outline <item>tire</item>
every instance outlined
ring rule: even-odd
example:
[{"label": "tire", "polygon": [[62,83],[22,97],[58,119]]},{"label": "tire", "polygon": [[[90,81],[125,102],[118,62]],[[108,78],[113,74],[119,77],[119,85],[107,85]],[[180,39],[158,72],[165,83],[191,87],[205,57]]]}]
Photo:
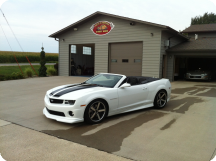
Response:
[{"label": "tire", "polygon": [[104,120],[108,113],[108,108],[107,104],[104,100],[98,99],[93,101],[86,107],[84,115],[84,121],[89,124],[96,124],[102,122]]},{"label": "tire", "polygon": [[154,101],[154,107],[158,109],[162,109],[164,106],[165,108],[165,106],[167,102],[167,92],[164,90],[160,90],[156,95]]}]

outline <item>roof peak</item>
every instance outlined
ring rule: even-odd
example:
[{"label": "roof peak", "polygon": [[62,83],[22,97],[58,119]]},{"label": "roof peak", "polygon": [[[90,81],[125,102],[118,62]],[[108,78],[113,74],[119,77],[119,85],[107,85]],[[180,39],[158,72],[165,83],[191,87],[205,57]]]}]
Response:
[{"label": "roof peak", "polygon": [[[99,11],[97,11],[92,14],[72,24],[54,33],[49,36],[50,37],[56,38],[56,37],[65,32],[71,29],[72,28],[82,24],[90,19],[92,19],[96,17],[98,16],[96,15],[102,15],[109,16],[122,19],[135,22],[140,23],[141,23],[154,26],[166,29],[173,31],[177,33],[179,33],[179,32],[172,28],[168,26],[163,25],[150,22],[146,21],[144,21],[136,19],[125,17],[112,14]],[[184,37],[183,35],[182,37]]]}]

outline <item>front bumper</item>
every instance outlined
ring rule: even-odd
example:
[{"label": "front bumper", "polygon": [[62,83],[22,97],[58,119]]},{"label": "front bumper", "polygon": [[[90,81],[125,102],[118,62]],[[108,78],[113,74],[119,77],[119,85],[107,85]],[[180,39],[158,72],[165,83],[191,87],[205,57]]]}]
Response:
[{"label": "front bumper", "polygon": [[[49,98],[46,96],[45,95],[44,102],[45,106],[43,110],[43,113],[47,118],[56,120],[56,121],[68,123],[72,123],[83,122],[84,120],[83,116],[84,116],[85,107],[80,107],[79,104],[75,103],[74,105],[70,105],[60,104],[50,103]],[[69,113],[69,111],[71,111],[73,112],[73,116],[72,117]],[[64,116],[57,115],[58,113],[62,113]],[[49,111],[53,111],[54,113],[50,114],[52,113]]]},{"label": "front bumper", "polygon": [[186,79],[193,80],[208,80],[209,78],[209,76],[208,75],[204,76],[200,75],[186,75]]},{"label": "front bumper", "polygon": [[43,113],[47,118],[56,120],[57,121],[67,123],[72,123],[83,122],[84,120],[85,119],[77,118],[71,118],[59,116],[53,115],[48,112],[46,108],[46,106],[43,110]]}]

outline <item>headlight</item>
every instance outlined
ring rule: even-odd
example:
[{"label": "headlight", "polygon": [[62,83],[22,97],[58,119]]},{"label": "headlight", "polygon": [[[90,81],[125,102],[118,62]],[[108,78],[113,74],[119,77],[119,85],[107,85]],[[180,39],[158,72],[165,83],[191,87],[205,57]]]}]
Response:
[{"label": "headlight", "polygon": [[206,76],[208,74],[201,74],[201,76]]},{"label": "headlight", "polygon": [[63,103],[73,105],[75,102],[75,100],[65,100],[65,102]]}]

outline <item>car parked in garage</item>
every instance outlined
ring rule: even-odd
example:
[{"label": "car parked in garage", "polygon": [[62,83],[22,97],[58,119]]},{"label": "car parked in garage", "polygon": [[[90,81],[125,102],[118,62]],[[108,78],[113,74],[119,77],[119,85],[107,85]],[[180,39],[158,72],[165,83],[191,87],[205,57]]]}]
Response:
[{"label": "car parked in garage", "polygon": [[212,72],[208,70],[204,70],[200,68],[197,70],[192,70],[188,71],[185,75],[185,79],[188,80],[204,80],[211,81],[213,77],[213,76]]}]

